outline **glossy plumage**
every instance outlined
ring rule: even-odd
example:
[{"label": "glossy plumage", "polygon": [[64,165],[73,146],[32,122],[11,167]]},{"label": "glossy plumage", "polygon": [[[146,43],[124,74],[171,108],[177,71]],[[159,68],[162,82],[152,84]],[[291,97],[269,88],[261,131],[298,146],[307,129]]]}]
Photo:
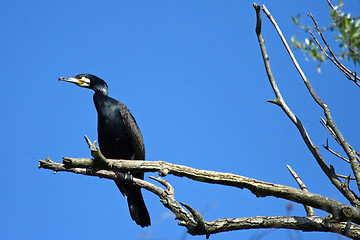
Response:
[{"label": "glossy plumage", "polygon": [[[81,74],[71,78],[60,78],[59,80],[76,83],[79,86],[89,88],[95,91],[93,98],[98,115],[98,139],[101,152],[106,158],[113,159],[145,160],[145,149],[143,139],[139,128],[132,114],[124,104],[108,96],[107,85],[102,79],[90,74]],[[122,194],[127,198],[130,214],[133,220],[142,227],[150,226],[150,218],[139,187],[133,185],[127,181],[115,181]],[[143,179],[143,173],[133,173],[132,176],[138,178]]]}]

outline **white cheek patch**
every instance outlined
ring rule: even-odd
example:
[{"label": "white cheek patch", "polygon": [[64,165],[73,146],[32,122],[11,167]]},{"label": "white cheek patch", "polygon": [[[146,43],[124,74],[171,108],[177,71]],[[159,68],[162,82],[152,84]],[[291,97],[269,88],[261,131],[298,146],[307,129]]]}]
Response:
[{"label": "white cheek patch", "polygon": [[82,77],[80,80],[81,87],[89,87],[90,85],[90,79],[86,78],[87,77]]}]

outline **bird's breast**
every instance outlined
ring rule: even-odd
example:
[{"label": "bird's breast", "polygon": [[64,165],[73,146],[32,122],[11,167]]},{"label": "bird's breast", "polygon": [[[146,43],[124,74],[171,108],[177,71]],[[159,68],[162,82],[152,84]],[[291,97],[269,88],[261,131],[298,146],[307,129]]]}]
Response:
[{"label": "bird's breast", "polygon": [[106,158],[117,159],[131,159],[133,155],[133,149],[130,138],[127,132],[121,116],[121,109],[120,105],[115,102],[110,100],[94,102],[98,113],[98,138],[100,149],[102,153]]}]

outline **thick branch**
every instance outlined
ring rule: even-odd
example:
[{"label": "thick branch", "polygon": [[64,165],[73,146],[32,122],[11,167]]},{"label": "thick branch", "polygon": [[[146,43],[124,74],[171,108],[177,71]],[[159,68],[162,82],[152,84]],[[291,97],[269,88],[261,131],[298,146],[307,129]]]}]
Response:
[{"label": "thick branch", "polygon": [[[166,187],[165,190],[149,182],[136,178],[132,178],[133,184],[141,187],[155,194],[160,197],[160,200],[163,204],[166,207],[175,214],[177,220],[181,220],[185,226],[189,229],[196,229],[197,223],[195,219],[192,214],[188,212],[175,200],[174,195],[174,190],[170,184],[163,179],[154,177],[149,177],[157,181]],[[72,172],[77,174],[81,174],[91,176],[97,176],[101,178],[116,180],[118,179],[118,172],[110,170],[99,170],[93,169],[88,166],[92,166],[98,160],[80,158],[82,159],[75,159],[65,158],[64,161],[66,164],[62,163],[64,164],[53,162],[49,157],[44,160],[40,160],[39,168],[42,168],[54,170],[55,172],[62,171]],[[108,160],[104,158],[105,162]],[[73,166],[69,164],[74,164]]]},{"label": "thick branch", "polygon": [[[315,208],[323,210],[342,220],[351,220],[357,223],[360,223],[360,210],[329,198],[316,194],[307,192],[294,188],[278,184],[270,183],[229,173],[225,173],[212,171],[202,170],[180,165],[160,161],[120,160],[114,160],[108,159],[113,171],[127,171],[134,172],[138,171],[145,172],[158,172],[162,175],[166,174],[170,174],[181,177],[187,177],[193,180],[210,183],[249,189],[252,193],[259,197],[272,196],[285,199],[302,204],[311,206]],[[43,161],[40,161],[40,168],[51,169],[55,171],[65,171],[84,174],[93,171],[90,167],[80,171],[80,168],[72,168],[68,165],[57,163],[47,160]],[[77,159],[69,158],[64,158],[68,161],[70,161],[76,164]],[[83,159],[80,160],[84,163]]]},{"label": "thick branch", "polygon": [[[360,202],[354,193],[348,189],[348,187],[341,182],[335,173],[333,169],[327,166],[320,153],[318,147],[314,146],[305,128],[301,122],[296,116],[290,109],[287,105],[282,97],[271,70],[270,64],[265,45],[265,42],[261,33],[261,21],[260,6],[254,4],[255,10],[256,10],[257,20],[256,32],[258,37],[259,43],[263,58],[266,71],[271,85],[276,96],[276,99],[269,101],[281,107],[285,113],[295,125],[299,131],[305,143],[312,154],[321,168],[331,181],[337,188],[350,202],[352,204],[358,206]],[[316,102],[320,104],[322,103],[321,99],[317,96],[315,92],[312,88],[298,64],[286,42],[278,26],[273,18],[270,14],[268,10],[263,5],[263,9],[270,20],[274,25],[285,45],[295,65],[304,79],[305,83],[312,95]],[[328,111],[325,111],[326,116]]]},{"label": "thick branch", "polygon": [[214,221],[205,222],[206,228],[210,231],[214,229],[213,233],[226,229],[226,231],[235,230],[245,229],[276,228],[281,228],[298,230],[305,231],[312,231],[331,232],[341,234],[350,238],[357,239],[359,238],[360,230],[359,226],[351,223],[345,222],[334,222],[330,220],[319,217],[266,217],[257,216],[253,217],[243,218],[225,219],[221,219]]},{"label": "thick branch", "polygon": [[[229,231],[236,230],[258,228],[280,228],[293,229],[305,231],[317,231],[338,233],[352,238],[356,238],[360,236],[360,227],[351,223],[342,222],[332,219],[326,219],[318,217],[266,217],[228,218],[211,221],[204,221],[200,213],[196,211],[189,206],[185,204],[177,202],[174,196],[174,190],[168,182],[160,178],[150,177],[165,186],[165,190],[149,182],[140,179],[134,178],[132,180],[134,184],[150,191],[159,196],[161,203],[176,215],[176,219],[180,220],[180,225],[185,226],[190,234],[195,235],[205,235],[208,237],[212,234]],[[96,170],[89,168],[70,167],[68,164],[55,163],[48,158],[40,162],[40,168],[51,169],[55,171],[64,171],[116,180],[118,172],[111,170]],[[154,167],[158,162],[149,162],[151,166],[146,166],[147,161],[136,161],[135,166],[142,165],[142,170],[151,168],[158,171],[161,167]],[[166,164],[171,174],[172,172],[173,164],[162,162],[162,164]],[[81,163],[90,162],[92,159],[80,159]],[[344,212],[351,211],[351,207],[345,205]],[[123,160],[117,160],[121,164],[133,161]],[[317,198],[319,195],[308,193],[310,198],[312,197]],[[66,158],[66,160],[70,160],[77,165],[77,159],[72,159]],[[189,167],[177,165],[176,169]],[[130,165],[123,169],[131,170]],[[210,173],[212,171],[197,170]],[[224,173],[218,173],[220,178]],[[115,160],[109,160],[111,163]],[[278,186],[274,185],[275,189]],[[325,199],[325,197],[319,196]]]}]

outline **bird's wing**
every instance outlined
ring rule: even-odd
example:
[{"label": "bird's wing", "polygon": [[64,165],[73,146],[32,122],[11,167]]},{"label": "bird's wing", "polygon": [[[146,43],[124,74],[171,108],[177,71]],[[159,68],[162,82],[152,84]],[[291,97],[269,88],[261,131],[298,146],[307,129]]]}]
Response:
[{"label": "bird's wing", "polygon": [[135,155],[135,159],[140,160],[145,160],[145,148],[143,138],[140,130],[137,124],[135,119],[132,115],[128,108],[123,104],[121,102],[121,108],[120,113],[122,117],[122,120],[125,126],[125,128],[131,140],[134,149]]}]

